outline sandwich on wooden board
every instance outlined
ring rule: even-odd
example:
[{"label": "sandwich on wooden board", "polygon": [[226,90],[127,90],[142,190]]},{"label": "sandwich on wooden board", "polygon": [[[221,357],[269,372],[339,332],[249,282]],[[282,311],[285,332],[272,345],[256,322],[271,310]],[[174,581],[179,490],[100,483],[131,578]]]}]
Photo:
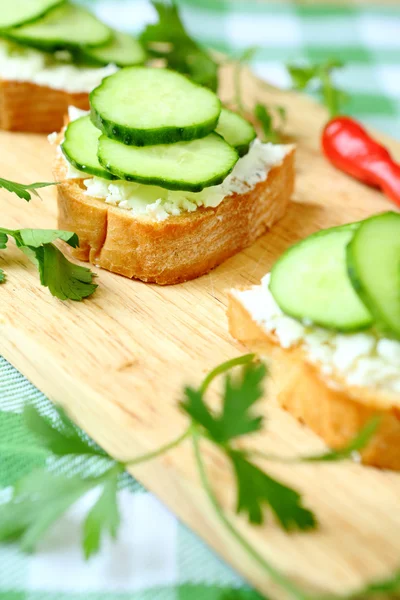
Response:
[{"label": "sandwich on wooden board", "polygon": [[277,262],[259,285],[246,290],[231,290],[228,312],[230,331],[235,338],[269,358],[280,404],[299,420],[317,433],[333,448],[344,447],[373,416],[380,419],[376,434],[362,454],[363,463],[387,469],[400,470],[400,295],[400,213],[388,212],[359,222],[321,231],[290,248]]},{"label": "sandwich on wooden board", "polygon": [[59,227],[75,231],[80,238],[80,247],[71,251],[75,257],[125,276],[164,285],[179,283],[201,276],[253,242],[270,228],[285,212],[294,186],[294,149],[293,145],[265,144],[257,139],[253,126],[237,114],[222,107],[216,94],[167,69],[134,67],[121,70],[106,79],[90,95],[91,115],[71,109],[68,124],[57,138],[59,145],[53,175],[58,182]]},{"label": "sandwich on wooden board", "polygon": [[143,63],[146,58],[145,52],[137,40],[126,34],[111,29],[86,10],[63,0],[19,0],[2,7],[0,18],[0,128],[13,131],[48,133],[61,129],[69,104],[85,110],[89,108],[89,92],[101,82],[103,78],[115,72],[118,67]]}]

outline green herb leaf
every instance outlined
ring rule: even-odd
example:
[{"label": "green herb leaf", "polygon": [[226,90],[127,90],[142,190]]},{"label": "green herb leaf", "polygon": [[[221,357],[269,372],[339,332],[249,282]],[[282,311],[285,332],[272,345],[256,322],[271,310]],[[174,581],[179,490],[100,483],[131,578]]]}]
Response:
[{"label": "green herb leaf", "polygon": [[303,462],[332,462],[344,460],[350,458],[354,452],[357,452],[365,448],[372,439],[380,425],[381,421],[381,417],[375,417],[369,421],[366,425],[352,441],[346,446],[338,450],[334,450],[318,455],[310,456],[299,459]]},{"label": "green herb leaf", "polygon": [[48,244],[56,240],[62,240],[68,243],[73,248],[79,247],[79,241],[78,236],[74,233],[66,231],[58,230],[28,229],[20,229],[16,234],[15,238],[18,246],[28,246],[34,248],[38,248],[44,244]]},{"label": "green herb leaf", "polygon": [[110,470],[107,478],[104,484],[103,490],[97,501],[88,514],[84,524],[83,533],[83,546],[85,558],[88,559],[99,551],[102,536],[107,530],[114,540],[117,535],[120,523],[120,516],[117,497],[118,487],[118,477],[122,469],[118,464],[117,466]]},{"label": "green herb leaf", "polygon": [[7,236],[12,236],[15,240],[17,246],[38,268],[42,285],[48,287],[52,295],[62,300],[69,299],[79,301],[91,295],[96,290],[97,285],[92,283],[94,275],[88,268],[79,266],[69,261],[56,246],[50,243],[58,238],[73,247],[79,246],[79,240],[75,233],[59,230],[24,229],[18,230],[12,230],[0,228],[0,246],[6,242]]},{"label": "green herb leaf", "polygon": [[200,391],[190,388],[186,388],[185,392],[187,400],[180,405],[190,415],[193,420],[202,426],[217,444],[225,444],[235,438],[261,430],[263,417],[251,415],[250,409],[262,396],[262,382],[267,372],[264,364],[250,363],[244,367],[240,377],[236,378],[229,376],[225,377],[225,386],[222,411],[220,415],[214,416],[207,406]]},{"label": "green herb leaf", "polygon": [[34,471],[19,481],[15,487],[12,499],[8,502],[0,505],[0,541],[19,539],[21,550],[29,552],[33,551],[38,542],[53,523],[59,519],[71,505],[99,483],[99,479],[84,480],[79,477],[56,476],[43,469]]},{"label": "green herb leaf", "polygon": [[102,449],[91,445],[84,439],[78,430],[67,417],[62,409],[58,408],[59,425],[58,426],[47,418],[39,413],[32,405],[25,406],[23,414],[25,423],[28,428],[38,439],[43,446],[57,456],[78,455],[88,455],[104,457],[108,456]]},{"label": "green herb leaf", "polygon": [[301,496],[294,490],[277,481],[262,471],[255,465],[249,462],[241,452],[233,451],[229,454],[234,467],[238,489],[237,513],[244,512],[248,514],[249,521],[254,524],[260,524],[264,523],[263,505],[269,506],[283,528],[287,531],[314,529],[317,525],[316,518],[311,511],[302,506]]},{"label": "green herb leaf", "polygon": [[189,76],[194,81],[215,91],[218,86],[218,66],[206,50],[200,47],[189,35],[186,31],[180,16],[177,4],[174,2],[154,0],[152,3],[158,14],[158,22],[147,26],[140,36],[140,40],[145,46],[149,53],[165,59],[167,67]]},{"label": "green herb leaf", "polygon": [[8,240],[8,236],[7,234],[0,231],[0,249],[5,249],[7,245]]},{"label": "green herb leaf", "polygon": [[[386,599],[390,598],[393,600],[400,598],[400,570],[390,575],[388,578],[374,581],[357,591],[347,596],[338,598],[336,600],[362,600],[376,598],[382,599],[384,596]],[[326,600],[330,600],[328,596]],[[331,600],[333,600],[332,596]]]},{"label": "green herb leaf", "polygon": [[277,130],[274,128],[272,115],[270,111],[265,105],[258,103],[254,109],[254,115],[256,119],[261,125],[264,134],[263,141],[266,142],[278,143],[282,140]]},{"label": "green herb leaf", "polygon": [[335,59],[329,59],[325,63],[310,65],[297,65],[291,64],[287,65],[288,72],[292,80],[293,89],[301,91],[314,88],[318,93],[327,107],[332,118],[340,112],[341,107],[347,100],[347,95],[343,92],[335,87],[332,80],[332,71],[345,66],[342,62]]},{"label": "green herb leaf", "polygon": [[6,278],[6,274],[5,274],[4,270],[0,269],[0,283],[3,283],[4,282]]},{"label": "green herb leaf", "polygon": [[52,295],[62,300],[70,299],[75,301],[79,301],[93,294],[98,285],[92,283],[93,278],[93,274],[88,268],[77,265],[67,260],[60,250],[52,244],[45,244],[36,250],[36,256],[39,266],[40,278],[42,285],[48,287]]},{"label": "green herb leaf", "polygon": [[10,192],[15,193],[18,197],[27,201],[31,201],[31,193],[38,197],[40,197],[38,192],[35,190],[42,188],[50,186],[55,185],[55,183],[40,182],[31,184],[23,184],[11,181],[6,179],[0,178],[0,188],[3,188]]}]

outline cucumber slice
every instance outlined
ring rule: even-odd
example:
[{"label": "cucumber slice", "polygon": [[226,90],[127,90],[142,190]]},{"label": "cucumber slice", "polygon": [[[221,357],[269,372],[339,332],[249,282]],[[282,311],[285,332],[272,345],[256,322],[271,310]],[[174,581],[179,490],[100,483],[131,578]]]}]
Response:
[{"label": "cucumber slice", "polygon": [[221,183],[231,171],[239,158],[236,150],[226,143],[219,135],[212,133],[202,139],[172,144],[139,147],[135,146],[129,146],[105,136],[100,136],[98,156],[101,165],[121,179],[147,184],[156,185],[172,190],[182,190],[198,192],[207,187]]},{"label": "cucumber slice", "polygon": [[3,36],[16,42],[43,50],[52,51],[59,49],[73,49],[85,46],[97,46],[107,43],[113,34],[110,29],[89,12],[75,5],[65,4],[50,11],[41,19],[31,24],[16,28],[9,29],[3,32]]},{"label": "cucumber slice", "polygon": [[393,212],[388,212],[368,219],[362,222],[349,245],[347,251],[347,258],[348,270],[351,280],[356,291],[375,319],[376,326],[389,336],[400,339],[400,214]]},{"label": "cucumber slice", "polygon": [[132,67],[121,70],[107,78],[90,94],[91,114],[94,124],[110,138],[115,139],[129,145],[141,146],[145,145],[166,144],[202,138],[215,129],[221,112],[220,101],[214,93],[192,82],[184,76],[170,70],[140,67]]},{"label": "cucumber slice", "polygon": [[373,321],[371,315],[354,290],[347,273],[346,262],[346,248],[360,225],[356,223],[322,231],[313,235],[292,247],[277,261],[272,270],[270,284],[270,290],[276,301],[284,313],[306,323],[309,322],[326,328],[344,332],[357,331],[371,326]]},{"label": "cucumber slice", "polygon": [[45,15],[50,10],[57,6],[62,4],[65,0],[13,0],[12,2],[2,3],[0,14],[0,29],[3,29],[18,26],[38,19]]},{"label": "cucumber slice", "polygon": [[240,157],[248,153],[250,144],[256,138],[256,132],[252,125],[242,117],[233,111],[222,108],[217,127],[215,131],[220,135],[232,146],[237,150]]},{"label": "cucumber slice", "polygon": [[104,169],[100,164],[97,157],[98,145],[98,141],[101,133],[92,123],[89,115],[80,118],[68,124],[65,132],[64,141],[61,145],[62,151],[69,163],[73,165],[76,169],[88,174],[111,180],[116,179],[116,177]]},{"label": "cucumber slice", "polygon": [[111,63],[121,67],[131,66],[144,63],[147,55],[143,47],[140,42],[130,35],[117,31],[113,31],[114,37],[110,42],[103,46],[96,48],[86,48],[83,52],[86,57],[99,65],[106,65]]}]

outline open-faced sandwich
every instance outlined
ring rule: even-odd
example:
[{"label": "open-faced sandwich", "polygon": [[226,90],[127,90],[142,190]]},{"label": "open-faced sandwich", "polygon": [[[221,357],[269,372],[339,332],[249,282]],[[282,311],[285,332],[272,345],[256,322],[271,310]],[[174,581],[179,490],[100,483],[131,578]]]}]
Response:
[{"label": "open-faced sandwich", "polygon": [[76,110],[59,139],[61,143],[53,174],[58,182],[59,227],[78,233],[81,247],[73,250],[73,256],[127,277],[160,284],[175,284],[203,275],[240,250],[250,245],[284,214],[293,189],[294,175],[294,146],[261,143],[250,123],[230,110],[222,109],[220,100],[213,92],[192,82],[180,74],[164,69],[134,67],[121,70],[106,79],[90,94],[91,114],[74,119]]},{"label": "open-faced sandwich", "polygon": [[365,463],[400,471],[400,214],[388,212],[364,221],[322,231],[293,246],[278,261],[259,286],[231,293],[229,311],[230,331],[234,337],[271,358],[272,371],[276,382],[280,404],[321,436],[333,448],[344,446],[375,414],[382,418],[378,430],[362,457]]},{"label": "open-faced sandwich", "polygon": [[89,109],[88,93],[99,85],[104,77],[116,71],[118,67],[143,63],[145,59],[145,53],[138,41],[128,35],[112,30],[86,10],[63,0],[19,0],[9,2],[0,10],[0,128],[7,130],[46,133],[61,129],[69,104],[84,109]]}]

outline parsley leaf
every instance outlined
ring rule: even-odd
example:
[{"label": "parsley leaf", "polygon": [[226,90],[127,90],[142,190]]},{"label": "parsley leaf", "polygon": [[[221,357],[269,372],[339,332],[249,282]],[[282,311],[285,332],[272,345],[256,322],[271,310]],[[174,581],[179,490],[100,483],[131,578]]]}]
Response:
[{"label": "parsley leaf", "polygon": [[0,283],[3,283],[6,279],[6,275],[4,271],[5,270],[0,269]]},{"label": "parsley leaf", "polygon": [[84,480],[80,477],[55,476],[44,469],[40,469],[32,472],[20,480],[14,488],[14,494],[10,501],[1,505],[0,516],[0,541],[19,539],[21,549],[28,552],[33,551],[37,543],[52,524],[75,502],[97,484],[97,480]]},{"label": "parsley leaf", "polygon": [[342,91],[335,87],[332,80],[332,72],[336,69],[341,68],[345,65],[340,61],[331,58],[324,63],[312,65],[299,65],[291,64],[287,65],[288,72],[292,80],[293,89],[301,91],[314,87],[328,109],[331,117],[336,116],[340,111],[341,107],[347,100],[347,95]]},{"label": "parsley leaf", "polygon": [[11,181],[6,179],[0,178],[0,188],[3,188],[10,192],[14,193],[20,198],[25,200],[29,202],[31,199],[31,193],[38,197],[40,197],[39,193],[35,190],[42,188],[50,186],[55,185],[55,183],[40,182],[31,184],[23,184]]},{"label": "parsley leaf", "polygon": [[[358,591],[342,598],[341,596],[338,600],[350,600],[364,600],[367,598],[378,598],[382,599],[384,593],[386,598],[392,598],[392,600],[399,599],[400,597],[400,570],[385,579],[374,581]],[[390,593],[390,597],[386,595]],[[330,600],[328,596],[326,600]]]},{"label": "parsley leaf", "polygon": [[302,506],[301,497],[297,492],[272,478],[253,464],[249,462],[241,452],[233,451],[230,455],[234,468],[238,487],[238,493],[237,512],[247,512],[250,523],[259,524],[264,523],[263,504],[269,506],[285,531],[314,529],[317,525],[315,517],[312,512]]},{"label": "parsley leaf", "polygon": [[41,284],[49,288],[52,295],[62,300],[69,299],[79,301],[91,295],[96,290],[97,285],[92,283],[94,274],[88,268],[79,266],[69,261],[56,246],[51,243],[57,239],[65,241],[72,247],[80,246],[76,233],[58,230],[27,229],[15,230],[0,228],[0,248],[5,244],[8,236],[12,236],[18,248],[25,253],[28,257],[37,267],[39,271]]},{"label": "parsley leaf", "polygon": [[120,516],[117,499],[118,487],[118,477],[122,469],[119,464],[110,471],[102,492],[97,501],[89,512],[85,521],[83,531],[83,546],[85,558],[88,559],[99,551],[103,532],[108,531],[112,538],[115,539],[117,535],[120,523]]},{"label": "parsley leaf", "polygon": [[8,239],[8,237],[6,233],[1,232],[1,229],[0,232],[0,249],[5,249],[7,245]]},{"label": "parsley leaf", "polygon": [[79,430],[69,419],[61,408],[56,408],[58,419],[58,425],[39,413],[36,408],[31,405],[26,405],[23,414],[25,424],[30,431],[35,435],[43,446],[57,456],[76,455],[91,455],[103,457],[109,456],[100,448],[91,444],[83,438]]},{"label": "parsley leaf", "polygon": [[[106,525],[112,533],[116,532],[119,521],[118,507],[112,500],[113,489],[116,487],[117,467],[113,467],[99,476],[86,479],[76,476],[55,475],[43,469],[36,470],[19,480],[15,486],[11,500],[0,505],[0,541],[13,540],[19,540],[20,546],[23,551],[31,552],[46,532],[76,501],[92,489],[104,484],[103,492],[96,504],[101,504],[89,521],[89,529],[92,539],[100,538],[102,528]],[[89,555],[96,553],[100,545],[91,544]],[[104,514],[106,510],[111,509],[111,515]],[[118,464],[118,473],[122,470]],[[101,501],[102,496],[106,498]]]},{"label": "parsley leaf", "polygon": [[226,377],[222,411],[220,415],[214,416],[204,401],[202,391],[186,388],[185,392],[187,400],[180,405],[191,416],[194,421],[203,426],[212,439],[218,444],[224,444],[237,437],[261,430],[263,420],[261,416],[253,416],[249,411],[253,404],[261,398],[263,392],[261,384],[267,372],[264,364],[250,363],[242,370],[241,376],[235,379],[229,376]]},{"label": "parsley leaf", "polygon": [[176,2],[154,0],[152,3],[158,14],[158,23],[147,25],[140,36],[140,40],[145,46],[150,54],[163,58],[166,62],[166,66],[188,76],[194,81],[216,91],[218,86],[218,65],[212,58],[208,52],[189,36],[182,22]]},{"label": "parsley leaf", "polygon": [[263,104],[257,103],[254,109],[254,117],[260,124],[262,128],[264,136],[263,139],[264,142],[280,143],[282,140],[279,130],[281,125],[286,121],[286,112],[283,106],[274,107],[280,119],[281,123],[279,127],[274,127],[273,115],[272,110]]}]

